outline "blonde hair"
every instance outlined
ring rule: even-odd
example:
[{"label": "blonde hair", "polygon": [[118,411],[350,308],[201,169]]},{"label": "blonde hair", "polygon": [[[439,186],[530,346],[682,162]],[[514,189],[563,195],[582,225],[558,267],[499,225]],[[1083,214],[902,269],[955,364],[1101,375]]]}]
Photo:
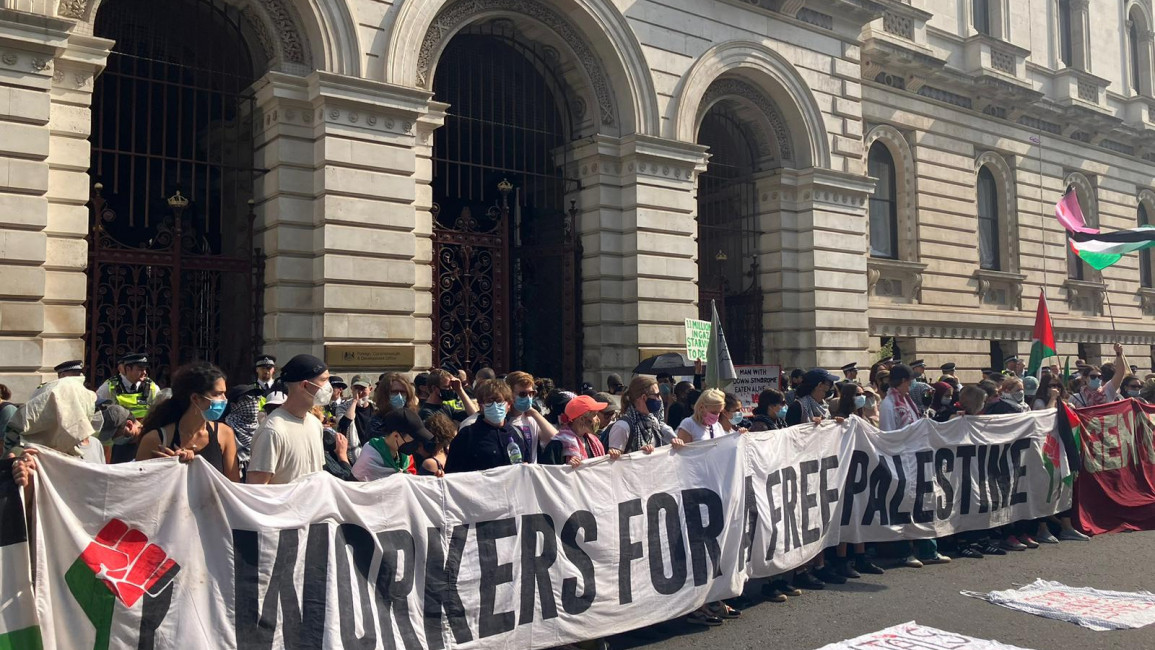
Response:
[{"label": "blonde hair", "polygon": [[1003,380],[999,388],[1000,392],[1005,392],[1014,391],[1016,386],[1022,390],[1024,387],[1023,382],[1018,377],[1009,377]]},{"label": "blonde hair", "polygon": [[694,405],[694,409],[693,420],[700,425],[704,425],[703,415],[707,408],[714,406],[725,406],[725,393],[719,389],[711,388],[702,392]]}]

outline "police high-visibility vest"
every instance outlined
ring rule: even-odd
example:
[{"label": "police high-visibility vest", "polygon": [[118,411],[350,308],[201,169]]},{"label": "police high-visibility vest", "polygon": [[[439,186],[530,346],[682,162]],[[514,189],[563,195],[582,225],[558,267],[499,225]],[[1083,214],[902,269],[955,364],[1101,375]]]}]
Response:
[{"label": "police high-visibility vest", "polygon": [[125,393],[118,390],[120,386],[119,378],[115,377],[108,380],[108,389],[110,397],[118,404],[126,409],[138,420],[142,420],[148,415],[151,405],[153,384],[149,378],[141,381],[139,392]]}]

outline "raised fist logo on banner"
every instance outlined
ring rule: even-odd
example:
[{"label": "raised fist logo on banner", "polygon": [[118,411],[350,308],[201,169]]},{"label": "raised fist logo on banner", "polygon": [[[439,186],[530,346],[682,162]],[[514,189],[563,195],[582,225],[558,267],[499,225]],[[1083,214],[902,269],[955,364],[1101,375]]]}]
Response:
[{"label": "raised fist logo on banner", "polygon": [[108,647],[110,630],[116,599],[131,609],[142,597],[154,598],[160,595],[172,582],[181,567],[162,548],[149,542],[148,536],[117,519],[112,519],[104,526],[67,571],[65,578],[70,590],[97,631],[93,650],[104,650]]},{"label": "raised fist logo on banner", "polygon": [[81,558],[99,580],[103,580],[110,590],[128,607],[132,607],[145,592],[155,596],[165,589],[180,568],[159,546],[149,543],[146,535],[138,530],[131,529],[122,521],[114,519],[108,522],[83,552]]}]

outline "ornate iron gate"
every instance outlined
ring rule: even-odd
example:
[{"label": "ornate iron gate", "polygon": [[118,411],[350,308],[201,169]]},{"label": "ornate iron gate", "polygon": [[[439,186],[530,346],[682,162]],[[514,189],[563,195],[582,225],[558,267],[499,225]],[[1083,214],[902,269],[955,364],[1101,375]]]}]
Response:
[{"label": "ornate iron gate", "polygon": [[444,126],[434,132],[433,154],[434,246],[434,364],[462,367],[472,372],[488,365],[499,372],[523,369],[573,387],[580,382],[581,342],[579,279],[580,248],[577,241],[576,209],[565,210],[566,193],[577,190],[577,182],[564,176],[565,158],[573,121],[564,79],[554,68],[556,62],[542,46],[523,40],[506,21],[494,21],[453,37],[440,58],[434,81],[435,98],[451,105]]},{"label": "ornate iron gate", "polygon": [[465,369],[473,373],[483,367],[503,368],[508,362],[509,332],[506,308],[508,251],[506,232],[508,225],[508,186],[502,185],[501,202],[487,210],[481,218],[474,217],[470,207],[464,206],[451,225],[443,223],[439,205],[433,205],[434,231],[434,298],[435,354],[441,366]]},{"label": "ornate iron gate", "polygon": [[89,235],[87,365],[93,386],[114,372],[116,359],[128,352],[145,351],[153,358],[152,375],[165,385],[172,367],[197,358],[215,362],[236,380],[248,376],[260,342],[263,259],[253,247],[252,201],[254,185],[254,96],[250,90],[257,68],[246,45],[240,10],[222,0],[105,0],[96,16],[95,35],[116,40],[107,68],[94,84],[91,173],[95,178]]}]

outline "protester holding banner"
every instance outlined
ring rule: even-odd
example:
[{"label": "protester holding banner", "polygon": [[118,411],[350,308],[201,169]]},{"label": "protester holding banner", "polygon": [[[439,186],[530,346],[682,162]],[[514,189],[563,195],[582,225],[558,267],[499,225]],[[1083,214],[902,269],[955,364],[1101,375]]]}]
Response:
[{"label": "protester holding banner", "polygon": [[496,379],[482,381],[476,389],[477,402],[482,406],[482,415],[477,421],[461,430],[450,447],[445,464],[445,473],[477,471],[512,465],[516,466],[528,461],[529,455],[528,443],[518,430],[507,424],[507,416],[512,408],[512,392],[506,383]]},{"label": "protester holding banner", "polygon": [[562,424],[555,437],[560,444],[560,461],[575,468],[581,466],[582,461],[606,455],[605,449],[596,434],[598,424],[598,413],[607,406],[607,402],[600,402],[592,397],[581,395],[570,400],[567,404],[561,419]]},{"label": "protester holding banner", "polygon": [[176,457],[182,462],[191,462],[194,457],[200,457],[232,481],[239,482],[241,478],[234,429],[220,422],[228,403],[226,396],[227,387],[224,372],[208,362],[195,362],[178,368],[172,375],[172,396],[152,408],[143,424],[144,433],[137,449],[136,460],[144,460],[157,457]]},{"label": "protester holding banner", "polygon": [[399,473],[417,474],[413,455],[418,447],[434,442],[434,436],[426,428],[415,412],[409,409],[403,408],[394,410],[381,417],[380,424],[381,435],[371,438],[365,446],[351,471],[357,480],[364,482],[381,479]]},{"label": "protester holding banner", "polygon": [[1025,393],[1022,380],[1012,376],[1007,376],[998,388],[998,399],[986,407],[984,414],[993,415],[1025,412],[1029,410],[1023,401]]},{"label": "protester holding banner", "polygon": [[622,455],[639,451],[648,454],[671,439],[669,428],[662,425],[659,419],[662,408],[662,402],[659,389],[655,380],[647,376],[639,375],[632,379],[622,397],[624,409],[618,420],[609,428],[607,454],[615,460]]},{"label": "protester holding banner", "polygon": [[323,406],[329,403],[333,389],[329,382],[329,372],[326,364],[312,355],[302,354],[292,358],[282,369],[281,379],[287,390],[284,403],[270,414],[254,435],[252,453],[246,482],[253,484],[285,484],[311,473],[322,471],[324,466],[323,432],[321,423],[310,411],[314,405]]},{"label": "protester holding banner", "polygon": [[846,418],[852,415],[861,415],[866,406],[866,396],[865,391],[862,386],[854,382],[849,382],[838,383],[839,395],[839,399],[835,406],[831,411],[832,415],[836,417]]},{"label": "protester holding banner", "polygon": [[713,439],[726,433],[719,421],[725,406],[725,395],[723,391],[711,388],[702,392],[695,404],[693,415],[684,419],[679,425],[676,433],[679,440],[683,443],[689,443],[702,440]]},{"label": "protester holding banner", "polygon": [[545,447],[557,432],[556,428],[544,418],[534,406],[533,400],[536,396],[535,378],[527,372],[516,371],[506,375],[505,382],[511,391],[513,397],[511,417],[508,418],[508,424],[518,430],[526,441],[529,454],[526,462],[534,463],[541,448]]},{"label": "protester holding banner", "polygon": [[786,428],[785,416],[788,410],[785,397],[779,390],[768,388],[760,392],[757,399],[757,405],[754,409],[750,429],[754,431],[776,430]]},{"label": "protester holding banner", "polygon": [[951,419],[957,410],[953,397],[954,393],[951,385],[944,381],[939,381],[932,385],[934,391],[931,404],[932,418],[937,422],[945,422]]}]

